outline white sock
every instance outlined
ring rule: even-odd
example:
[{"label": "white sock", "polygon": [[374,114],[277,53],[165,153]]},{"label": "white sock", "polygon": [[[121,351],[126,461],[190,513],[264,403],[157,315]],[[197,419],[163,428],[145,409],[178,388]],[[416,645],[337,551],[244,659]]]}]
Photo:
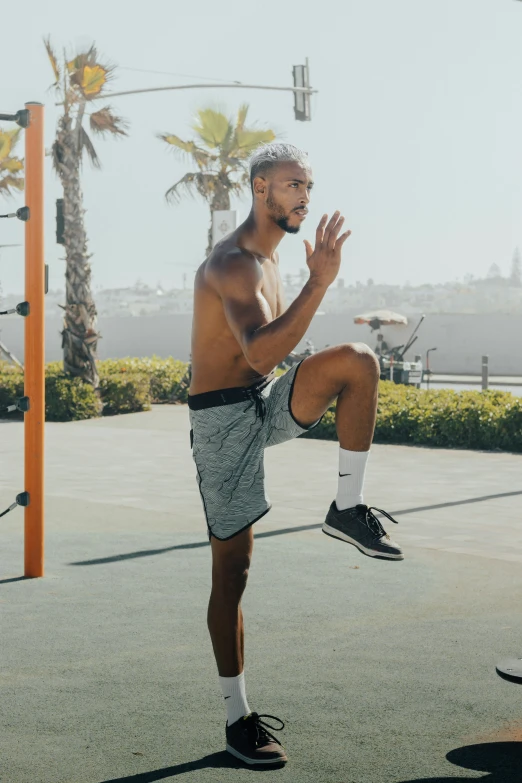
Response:
[{"label": "white sock", "polygon": [[339,470],[338,491],[336,499],[337,510],[341,511],[363,503],[363,488],[366,465],[370,452],[354,452],[340,448],[339,457]]},{"label": "white sock", "polygon": [[220,682],[227,709],[227,722],[229,726],[241,718],[251,713],[246,697],[244,671],[236,677],[219,677]]}]

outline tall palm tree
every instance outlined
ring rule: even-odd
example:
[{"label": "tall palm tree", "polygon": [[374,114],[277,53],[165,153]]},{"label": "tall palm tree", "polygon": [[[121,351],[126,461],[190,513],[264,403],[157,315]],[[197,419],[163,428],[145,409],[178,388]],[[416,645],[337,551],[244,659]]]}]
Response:
[{"label": "tall palm tree", "polygon": [[12,154],[19,140],[22,128],[17,128],[13,130],[4,130],[0,128],[0,195],[5,196],[12,195],[12,191],[16,190],[20,191],[24,189],[24,178],[22,173],[24,168],[23,160]]},{"label": "tall palm tree", "polygon": [[90,128],[94,134],[118,136],[126,135],[126,123],[114,114],[110,105],[89,113],[88,106],[91,102],[104,97],[104,89],[114,73],[114,67],[100,62],[94,45],[69,60],[65,54],[60,63],[52,48],[50,38],[44,40],[55,78],[54,88],[60,97],[62,109],[52,150],[54,167],[63,186],[64,226],[64,241],[66,257],[66,302],[64,308],[64,327],[62,333],[62,345],[64,353],[64,371],[79,377],[98,388],[99,380],[96,364],[96,353],[99,336],[97,329],[97,313],[91,291],[91,267],[87,250],[87,238],[84,222],[83,196],[81,186],[81,166],[86,153],[95,168],[102,167],[92,141],[84,125],[88,115]]},{"label": "tall palm tree", "polygon": [[257,147],[274,140],[276,136],[272,130],[262,130],[245,126],[249,107],[245,104],[240,107],[235,121],[221,112],[208,108],[198,111],[192,129],[198,137],[196,141],[183,141],[175,134],[160,134],[158,137],[177,150],[187,155],[198,169],[186,174],[165,193],[168,202],[179,203],[184,193],[192,196],[199,194],[210,205],[211,221],[208,233],[208,244],[206,252],[208,256],[212,249],[212,211],[230,209],[230,194],[239,195],[249,186],[249,177],[246,161]]}]

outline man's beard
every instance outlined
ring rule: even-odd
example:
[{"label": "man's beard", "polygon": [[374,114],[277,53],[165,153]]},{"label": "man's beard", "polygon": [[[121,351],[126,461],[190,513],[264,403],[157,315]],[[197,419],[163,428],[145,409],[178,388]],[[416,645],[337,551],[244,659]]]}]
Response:
[{"label": "man's beard", "polygon": [[300,225],[289,225],[289,218],[291,214],[285,214],[283,207],[274,200],[270,189],[267,199],[266,204],[275,223],[283,230],[288,233],[297,234],[300,230]]}]

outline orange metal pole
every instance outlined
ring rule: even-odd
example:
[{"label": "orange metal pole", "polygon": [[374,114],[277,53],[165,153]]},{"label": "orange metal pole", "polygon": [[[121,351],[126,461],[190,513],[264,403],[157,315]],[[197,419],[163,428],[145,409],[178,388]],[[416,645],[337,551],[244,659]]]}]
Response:
[{"label": "orange metal pole", "polygon": [[37,103],[27,103],[26,108],[30,113],[30,122],[25,132],[25,204],[29,207],[30,216],[25,225],[25,297],[30,307],[30,313],[25,319],[25,395],[30,398],[30,410],[25,415],[25,489],[30,495],[29,505],[25,509],[25,530],[24,571],[26,577],[42,577],[44,573],[44,444],[45,398],[44,329],[44,312],[45,280],[43,211],[44,197],[44,105]]}]

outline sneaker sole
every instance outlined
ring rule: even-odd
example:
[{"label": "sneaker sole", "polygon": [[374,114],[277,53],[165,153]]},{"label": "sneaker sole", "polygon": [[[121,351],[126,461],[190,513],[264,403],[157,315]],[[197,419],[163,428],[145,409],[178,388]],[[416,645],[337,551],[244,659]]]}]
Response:
[{"label": "sneaker sole", "polygon": [[369,549],[365,547],[347,535],[330,526],[325,522],[322,528],[323,533],[327,535],[351,544],[354,546],[365,555],[379,559],[392,560],[404,560],[404,554],[386,554]]},{"label": "sneaker sole", "polygon": [[265,759],[261,760],[249,758],[243,755],[227,743],[226,747],[226,751],[247,764],[252,765],[261,765],[265,766],[272,765],[276,765],[287,762],[287,757],[285,756],[277,758]]}]

